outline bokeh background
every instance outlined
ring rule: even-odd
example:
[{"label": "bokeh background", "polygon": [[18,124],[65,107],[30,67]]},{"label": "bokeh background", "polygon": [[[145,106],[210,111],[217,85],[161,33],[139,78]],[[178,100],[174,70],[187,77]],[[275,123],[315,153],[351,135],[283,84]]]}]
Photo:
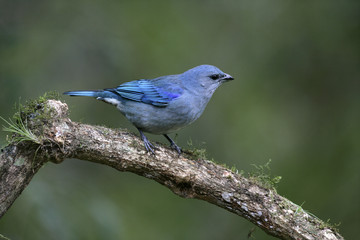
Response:
[{"label": "bokeh background", "polygon": [[[214,95],[202,117],[192,125],[180,131],[175,137],[179,145],[186,148],[190,138],[194,145],[207,148],[209,158],[247,172],[254,171],[252,164],[262,165],[272,158],[271,168],[272,174],[282,176],[278,192],[322,219],[335,224],[341,222],[340,232],[347,239],[356,239],[360,234],[360,158],[360,2],[355,0],[297,1],[236,1],[211,1],[82,0],[70,1],[20,0],[14,1],[0,0],[0,115],[7,118],[14,113],[14,103],[38,97],[46,92],[113,87],[130,80],[180,73],[199,64],[212,64],[235,77],[234,81],[223,85]],[[129,173],[122,173],[105,166],[69,159],[58,165],[50,163],[43,167],[0,222],[0,234],[12,239],[239,239],[245,239],[254,226],[244,219],[202,201],[182,199],[157,183]],[[71,110],[71,118],[75,121],[137,131],[114,107],[92,99],[64,97]],[[256,228],[253,236],[257,239],[274,239]],[[6,133],[0,132],[0,143],[4,147]],[[151,135],[151,141],[165,141],[161,138]]]}]

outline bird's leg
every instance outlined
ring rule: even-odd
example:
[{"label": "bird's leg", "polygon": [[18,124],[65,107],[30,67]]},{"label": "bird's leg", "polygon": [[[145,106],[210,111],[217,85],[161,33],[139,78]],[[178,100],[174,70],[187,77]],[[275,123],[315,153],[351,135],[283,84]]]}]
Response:
[{"label": "bird's leg", "polygon": [[142,139],[144,143],[145,149],[149,152],[150,152],[155,155],[154,148],[155,148],[140,129],[138,129],[139,132]]},{"label": "bird's leg", "polygon": [[181,152],[182,152],[180,147],[176,145],[176,144],[167,134],[163,134],[163,135],[170,143],[171,144],[170,147],[176,150],[180,156]]}]

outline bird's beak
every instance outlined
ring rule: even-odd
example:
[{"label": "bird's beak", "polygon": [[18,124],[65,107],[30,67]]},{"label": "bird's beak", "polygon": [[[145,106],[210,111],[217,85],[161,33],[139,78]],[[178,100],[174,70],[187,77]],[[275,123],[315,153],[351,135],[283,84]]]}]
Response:
[{"label": "bird's beak", "polygon": [[227,81],[234,80],[234,78],[230,75],[225,73],[225,75],[222,79],[222,81]]}]

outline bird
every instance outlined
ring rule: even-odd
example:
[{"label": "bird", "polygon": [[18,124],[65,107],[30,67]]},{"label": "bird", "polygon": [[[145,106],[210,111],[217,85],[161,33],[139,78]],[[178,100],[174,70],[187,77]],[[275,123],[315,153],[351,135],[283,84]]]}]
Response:
[{"label": "bird", "polygon": [[114,88],[107,88],[100,90],[90,90],[68,91],[63,93],[64,95],[93,97],[104,102],[114,105],[138,130],[146,151],[155,155],[154,146],[145,136],[144,132],[153,134],[162,135],[170,142],[170,147],[175,150],[180,155],[183,150],[167,135],[189,125],[200,117],[216,89],[224,83],[234,79],[231,75],[223,72],[217,67],[210,65],[199,65],[180,74],[170,75],[163,76],[151,79],[142,79],[126,82]]}]

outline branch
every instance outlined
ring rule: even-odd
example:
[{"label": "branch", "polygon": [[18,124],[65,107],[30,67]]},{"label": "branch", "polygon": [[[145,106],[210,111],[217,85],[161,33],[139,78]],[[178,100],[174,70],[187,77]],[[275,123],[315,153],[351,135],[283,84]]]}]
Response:
[{"label": "branch", "polygon": [[116,130],[98,126],[94,126],[73,122],[68,117],[68,108],[66,104],[56,100],[47,100],[37,105],[31,114],[27,112],[20,114],[28,129],[37,136],[36,141],[24,141],[11,144],[1,150],[0,157],[0,218],[4,214],[26,186],[42,165],[49,161],[59,163],[68,158],[75,158],[107,165],[121,171],[128,171],[152,179],[165,186],[178,195],[185,198],[194,198],[206,201],[232,212],[250,221],[271,235],[283,239],[344,239],[341,235],[318,218],[306,212],[299,206],[281,196],[273,189],[266,189],[254,181],[231,171],[210,161],[202,159],[194,159],[194,155],[186,153],[179,157],[176,152],[166,147],[158,146],[156,157],[146,152],[140,139],[133,134],[122,130]]}]

